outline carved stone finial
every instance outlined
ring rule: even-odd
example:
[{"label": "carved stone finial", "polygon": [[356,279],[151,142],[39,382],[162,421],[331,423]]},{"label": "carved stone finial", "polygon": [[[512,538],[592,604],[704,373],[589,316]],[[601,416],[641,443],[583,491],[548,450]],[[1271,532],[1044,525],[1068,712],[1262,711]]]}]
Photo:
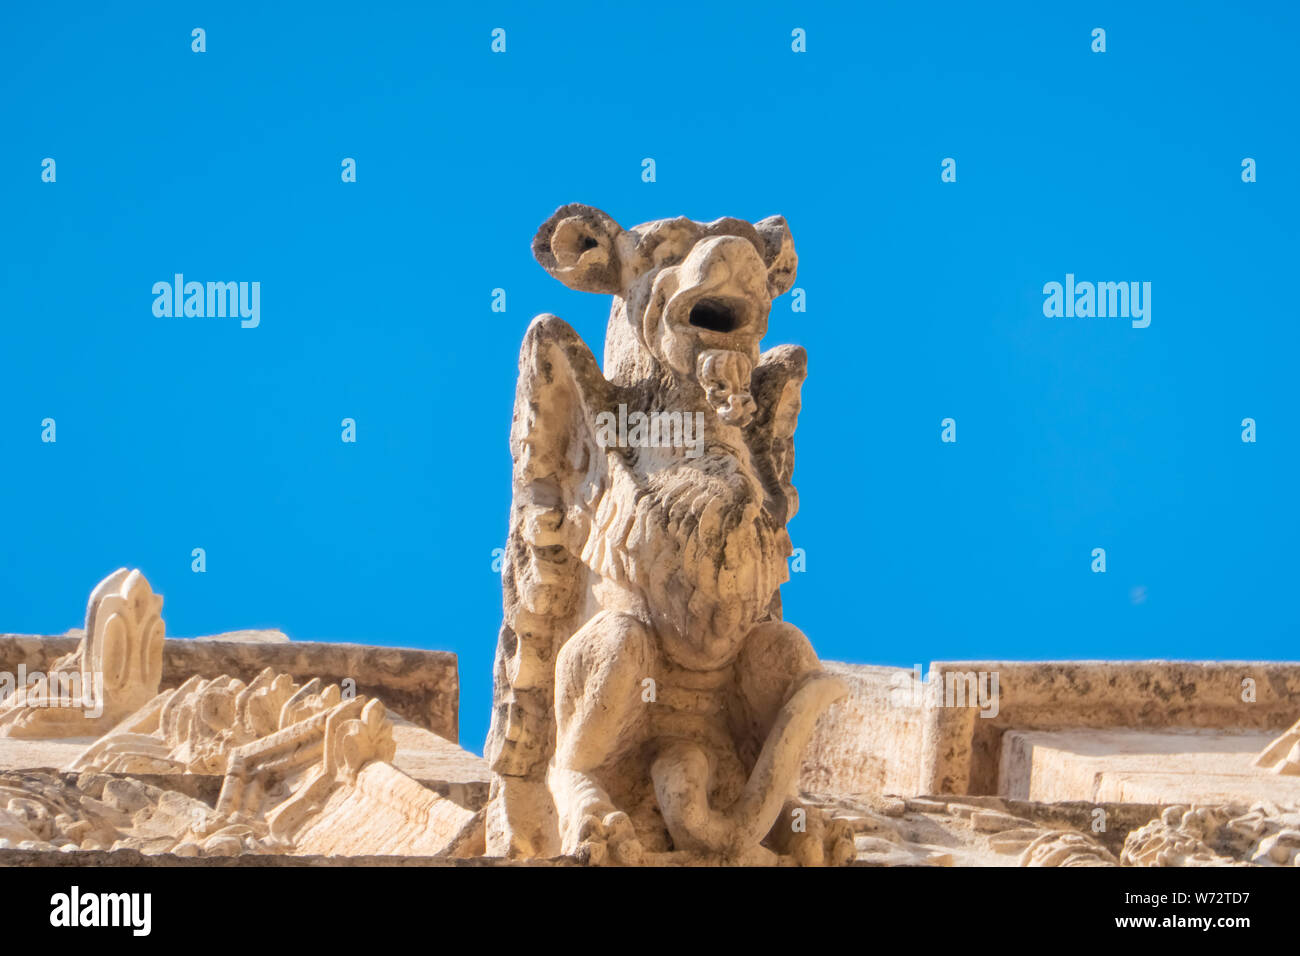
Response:
[{"label": "carved stone finial", "polygon": [[100,735],[156,697],[161,679],[165,626],[161,615],[162,597],[154,593],[141,571],[122,568],[107,577],[92,591],[87,606],[84,635],[76,651],[55,662],[48,674],[37,676],[0,705],[0,736],[38,738]]}]

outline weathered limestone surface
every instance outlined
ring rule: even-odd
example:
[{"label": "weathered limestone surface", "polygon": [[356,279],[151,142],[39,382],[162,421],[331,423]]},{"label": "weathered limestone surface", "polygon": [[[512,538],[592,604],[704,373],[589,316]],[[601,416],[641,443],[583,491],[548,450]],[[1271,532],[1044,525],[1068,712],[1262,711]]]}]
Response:
[{"label": "weathered limestone surface", "polygon": [[567,867],[582,865],[576,859],[566,857],[537,861],[521,861],[482,856],[465,858],[404,855],[364,855],[360,856],[306,855],[237,856],[200,858],[179,856],[172,854],[144,854],[137,850],[124,848],[110,851],[79,851],[74,854],[57,850],[0,848],[0,867],[59,867],[82,866],[94,868],[135,867],[314,867],[347,868],[387,867],[506,868],[530,866]]},{"label": "weathered limestone surface", "polygon": [[[444,738],[395,715],[390,715],[396,749],[392,764],[425,786],[463,806],[478,810],[487,802],[491,773],[485,761]],[[70,766],[97,738],[34,739],[0,738],[0,771],[38,769],[53,770]],[[152,779],[152,775],[136,773],[140,779]],[[180,785],[173,774],[172,785]],[[185,780],[203,779],[187,776]]]},{"label": "weathered limestone surface", "polygon": [[[265,666],[248,680],[222,673],[209,677],[192,672],[177,686],[165,686],[162,602],[138,571],[111,574],[91,595],[85,631],[70,654],[50,660],[50,642],[19,638],[7,650],[24,654],[17,681],[0,707],[0,765],[13,768],[0,771],[0,849],[128,852],[202,858],[268,855],[337,856],[407,854],[419,857],[481,856],[485,849],[486,764],[442,737],[399,716],[397,728],[380,701],[357,694],[355,677],[328,684],[317,675],[303,680]],[[178,657],[205,669],[233,660],[245,665],[267,651],[273,657],[303,651],[278,642],[185,642]],[[372,675],[400,666],[401,656],[380,649],[352,672]],[[317,660],[287,657],[301,667],[355,663],[357,648],[317,655]],[[427,787],[398,766],[399,740],[404,764],[436,778]],[[63,687],[59,677],[66,672],[88,680]],[[441,675],[455,679],[454,658]],[[453,729],[456,718],[454,693],[448,719]]]},{"label": "weathered limestone surface", "polygon": [[1266,769],[1275,774],[1293,777],[1300,777],[1300,721],[1298,721],[1284,733],[1271,742],[1263,749],[1254,763],[1255,766]]},{"label": "weathered limestone surface", "polygon": [[[263,669],[251,679],[191,675],[177,687],[166,688],[99,737],[0,737],[0,865],[434,865],[507,865],[512,861],[490,854],[487,763],[419,725],[388,713],[379,701],[345,695],[340,686]],[[1087,726],[1063,730],[1004,730],[1000,786],[1029,800],[986,794],[891,795],[888,788],[921,779],[933,709],[953,709],[906,671],[830,664],[823,669],[846,683],[852,693],[825,712],[806,752],[798,803],[821,842],[832,831],[848,844],[853,863],[865,866],[1300,866],[1300,817],[1291,765],[1297,732],[1173,726],[1187,717],[1180,703],[1156,714],[1160,705],[1187,699],[1153,691],[1127,712],[1102,710],[1103,718],[1155,725],[1155,729]],[[1029,721],[1046,719],[1040,711],[1009,698],[1001,683],[998,702],[982,711]],[[709,864],[729,862],[725,855],[679,858],[668,852],[654,862]],[[568,865],[583,857],[530,858],[537,865]],[[1250,673],[1295,665],[1231,665]],[[994,663],[980,667],[1007,673],[1028,665]],[[1105,686],[1080,691],[1079,703],[1108,692]],[[66,720],[29,723],[60,733]],[[1137,662],[1132,668],[1146,674],[1156,665]]]},{"label": "weathered limestone surface", "polygon": [[309,855],[346,855],[368,854],[431,856],[481,856],[485,853],[483,816],[431,791],[385,761],[373,761],[358,773],[354,786],[335,789],[325,803],[294,836],[295,853]]},{"label": "weathered limestone surface", "polygon": [[797,797],[800,757],[818,716],[846,690],[842,681],[822,669],[805,635],[781,618],[779,595],[792,546],[785,526],[797,511],[793,439],[807,363],[804,351],[790,346],[760,351],[772,300],[792,286],[798,261],[785,219],[658,220],[625,230],[598,209],[574,203],[555,211],[534,237],[533,254],[549,273],[573,289],[612,296],[602,369],[572,327],[551,314],[536,317],[524,338],[511,439],[515,487],[504,567],[505,618],[498,645],[493,720],[485,752],[495,773],[487,836],[489,853],[544,858],[562,852],[609,863],[842,863],[853,855],[847,830]]},{"label": "weathered limestone surface", "polygon": [[[286,643],[291,640],[286,634],[279,630],[273,629],[243,629],[237,631],[223,632],[215,634],[189,638],[191,640],[207,642],[262,644],[265,643]],[[72,628],[63,637],[75,637],[79,638],[84,635],[84,629],[78,628]]]},{"label": "weathered limestone surface", "polygon": [[912,693],[897,694],[896,675],[907,675],[896,668],[828,662],[824,665],[827,671],[845,681],[851,692],[833,704],[820,720],[805,753],[798,783],[802,789],[821,793],[914,794],[922,792],[919,783],[923,755],[921,745],[926,711]]},{"label": "weathered limestone surface", "polygon": [[1000,794],[1034,801],[1087,800],[1102,802],[1218,803],[1268,801],[1300,806],[1300,778],[1274,775],[1254,765],[1258,754],[1268,746],[1273,735],[1263,732],[1231,732],[1200,730],[1139,731],[1094,729],[1067,731],[1008,731],[1003,738]]},{"label": "weathered limestone surface", "polygon": [[[1266,806],[1254,808],[1225,806],[1197,809],[1134,804],[1036,803],[984,796],[853,799],[806,794],[803,799],[853,832],[856,866],[1112,866],[1295,865],[1300,839],[1294,812]],[[327,852],[280,855],[194,856],[159,851],[150,847],[167,845],[166,829],[178,815],[183,820],[194,805],[179,801],[160,810],[149,804],[139,815],[142,829],[164,830],[164,838],[124,840],[115,850],[56,849],[45,843],[0,848],[0,866],[63,866],[312,865],[516,865],[520,862],[476,854],[462,859],[400,851],[384,857],[349,854],[332,816],[344,813],[360,844],[390,841],[384,808],[395,804],[387,782],[380,785],[381,804],[367,803],[364,810],[385,825],[361,820],[348,803],[354,796],[343,792],[331,800],[304,839]],[[446,834],[463,815],[445,802],[423,833]],[[570,865],[579,861],[564,857],[526,862],[547,866]],[[463,835],[474,846],[481,833],[472,827]],[[215,798],[210,791],[198,795],[208,807]],[[365,770],[361,776],[380,778],[387,772]],[[95,793],[95,782],[86,781],[82,791]],[[1104,814],[1104,829],[1095,829],[1099,813]],[[75,784],[76,776],[62,775],[65,783]],[[9,782],[0,775],[0,789]]]},{"label": "weathered limestone surface", "polygon": [[1159,818],[1128,834],[1123,849],[1122,863],[1131,866],[1222,866],[1227,865],[1300,866],[1300,811],[1260,803],[1250,807],[1241,804],[1195,807],[1177,806],[1166,808]]},{"label": "weathered limestone surface", "polygon": [[[337,643],[224,640],[225,635],[214,635],[209,638],[167,640],[163,641],[161,687],[176,687],[193,675],[211,678],[224,674],[249,682],[266,667],[304,681],[318,676],[324,683],[341,683],[347,679],[354,681],[356,694],[382,697],[387,706],[409,720],[455,742],[458,738],[459,683],[456,656],[448,652]],[[48,670],[57,659],[77,650],[80,639],[74,636],[45,637],[34,635],[0,634],[0,671],[17,672],[20,662],[28,672]],[[245,636],[259,632],[242,631],[233,633]]]},{"label": "weathered limestone surface", "polygon": [[[1300,708],[1300,664],[1278,662],[1186,661],[1092,662],[948,662],[932,665],[940,673],[999,673],[1000,705],[996,718],[979,718],[975,708],[935,707],[929,712],[927,733],[936,745],[927,749],[927,765],[923,768],[921,786],[930,791],[996,793],[1002,736],[1007,729],[1060,730],[1083,727],[1148,729],[1169,728],[1277,731],[1293,723]],[[1253,681],[1254,700],[1245,700],[1243,680]]]},{"label": "weathered limestone surface", "polygon": [[269,643],[289,643],[289,637],[280,630],[252,630],[241,630],[193,638],[193,640],[203,642],[236,643],[262,644]]},{"label": "weathered limestone surface", "polygon": [[45,739],[0,738],[0,770],[53,769],[67,766],[99,738],[92,737],[73,737]]},{"label": "weathered limestone surface", "polygon": [[[1040,756],[1035,796],[1042,799],[1095,799],[1172,803],[1190,800],[1218,802],[1244,797],[1244,791],[1286,803],[1291,790],[1288,756],[1300,743],[1300,731],[1277,737],[1300,714],[1300,664],[1292,662],[1185,662],[1181,661],[1043,662],[933,662],[923,684],[907,669],[828,663],[826,668],[846,681],[851,693],[822,716],[804,760],[801,786],[844,793],[867,792],[1030,795],[1026,742],[1032,740]],[[1074,738],[1055,737],[1062,748],[1106,748],[1109,733],[1137,733],[1128,740],[1138,749],[1127,763],[1112,763],[1104,791],[1077,781],[1060,790],[1044,776],[1054,763],[1042,734],[1075,734]],[[997,675],[995,701],[982,708],[969,692],[979,675]],[[1216,739],[1237,757],[1219,756],[1209,740]],[[1086,777],[1085,764],[1076,756],[1069,764]]]},{"label": "weathered limestone surface", "polygon": [[491,775],[486,761],[442,737],[397,716],[391,716],[396,753],[391,761],[392,765],[428,788],[464,807],[477,810],[483,807],[488,799]]}]

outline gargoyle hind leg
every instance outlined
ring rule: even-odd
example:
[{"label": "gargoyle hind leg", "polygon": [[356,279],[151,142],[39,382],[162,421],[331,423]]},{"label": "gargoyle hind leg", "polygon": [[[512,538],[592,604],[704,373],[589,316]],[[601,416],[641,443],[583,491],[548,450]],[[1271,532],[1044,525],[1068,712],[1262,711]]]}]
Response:
[{"label": "gargoyle hind leg", "polygon": [[638,731],[643,732],[647,711],[642,699],[642,682],[657,672],[658,649],[652,633],[637,618],[614,612],[603,612],[594,617],[566,642],[556,659],[556,699],[557,735],[555,755],[547,776],[559,815],[563,852],[595,862],[637,863],[642,851],[628,815],[615,807],[596,776],[596,771],[637,742]]},{"label": "gargoyle hind leg", "polygon": [[[828,678],[806,636],[796,627],[783,621],[771,621],[758,625],[747,639],[737,662],[736,686],[740,701],[737,716],[745,726],[735,728],[755,751],[763,747],[794,689],[811,680],[820,682]],[[854,851],[851,830],[844,824],[831,821],[817,808],[804,805],[797,797],[794,778],[784,782],[790,793],[764,842],[778,852],[789,856],[802,865],[839,865],[851,859]],[[833,691],[822,699],[828,701],[838,695]]]}]

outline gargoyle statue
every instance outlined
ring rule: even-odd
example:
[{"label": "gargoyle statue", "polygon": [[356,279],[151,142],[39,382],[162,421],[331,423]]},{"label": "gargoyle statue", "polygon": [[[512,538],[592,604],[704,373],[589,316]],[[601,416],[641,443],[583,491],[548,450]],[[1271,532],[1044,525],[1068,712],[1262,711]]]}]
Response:
[{"label": "gargoyle statue", "polygon": [[779,589],[792,548],[786,527],[799,502],[792,484],[793,438],[807,360],[802,348],[784,346],[759,354],[772,300],[792,286],[798,261],[785,219],[660,220],[625,230],[598,209],[575,203],[556,210],[535,235],[532,253],[549,273],[573,289],[612,295],[603,371],[571,326],[549,313],[535,318],[523,339],[511,437],[514,488],[503,574],[504,616],[495,663],[494,708],[486,752],[495,774],[487,821],[489,853],[524,858],[569,854],[595,864],[840,864],[854,854],[849,829],[795,798],[800,760],[817,719],[847,688],[823,670],[806,636],[781,618]]}]

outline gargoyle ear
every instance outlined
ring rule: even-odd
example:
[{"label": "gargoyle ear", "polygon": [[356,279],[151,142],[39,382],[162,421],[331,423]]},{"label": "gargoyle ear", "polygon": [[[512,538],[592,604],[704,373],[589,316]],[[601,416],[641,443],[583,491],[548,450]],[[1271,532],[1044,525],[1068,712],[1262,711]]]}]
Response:
[{"label": "gargoyle ear", "polygon": [[791,288],[795,280],[798,261],[790,231],[785,219],[781,216],[771,216],[753,224],[765,246],[764,260],[768,269],[768,286],[770,297],[776,298]]},{"label": "gargoyle ear", "polygon": [[594,207],[576,203],[562,206],[540,227],[532,243],[533,254],[546,271],[566,285],[576,290],[607,294],[622,293],[621,268],[616,240],[623,230],[611,217]]}]

